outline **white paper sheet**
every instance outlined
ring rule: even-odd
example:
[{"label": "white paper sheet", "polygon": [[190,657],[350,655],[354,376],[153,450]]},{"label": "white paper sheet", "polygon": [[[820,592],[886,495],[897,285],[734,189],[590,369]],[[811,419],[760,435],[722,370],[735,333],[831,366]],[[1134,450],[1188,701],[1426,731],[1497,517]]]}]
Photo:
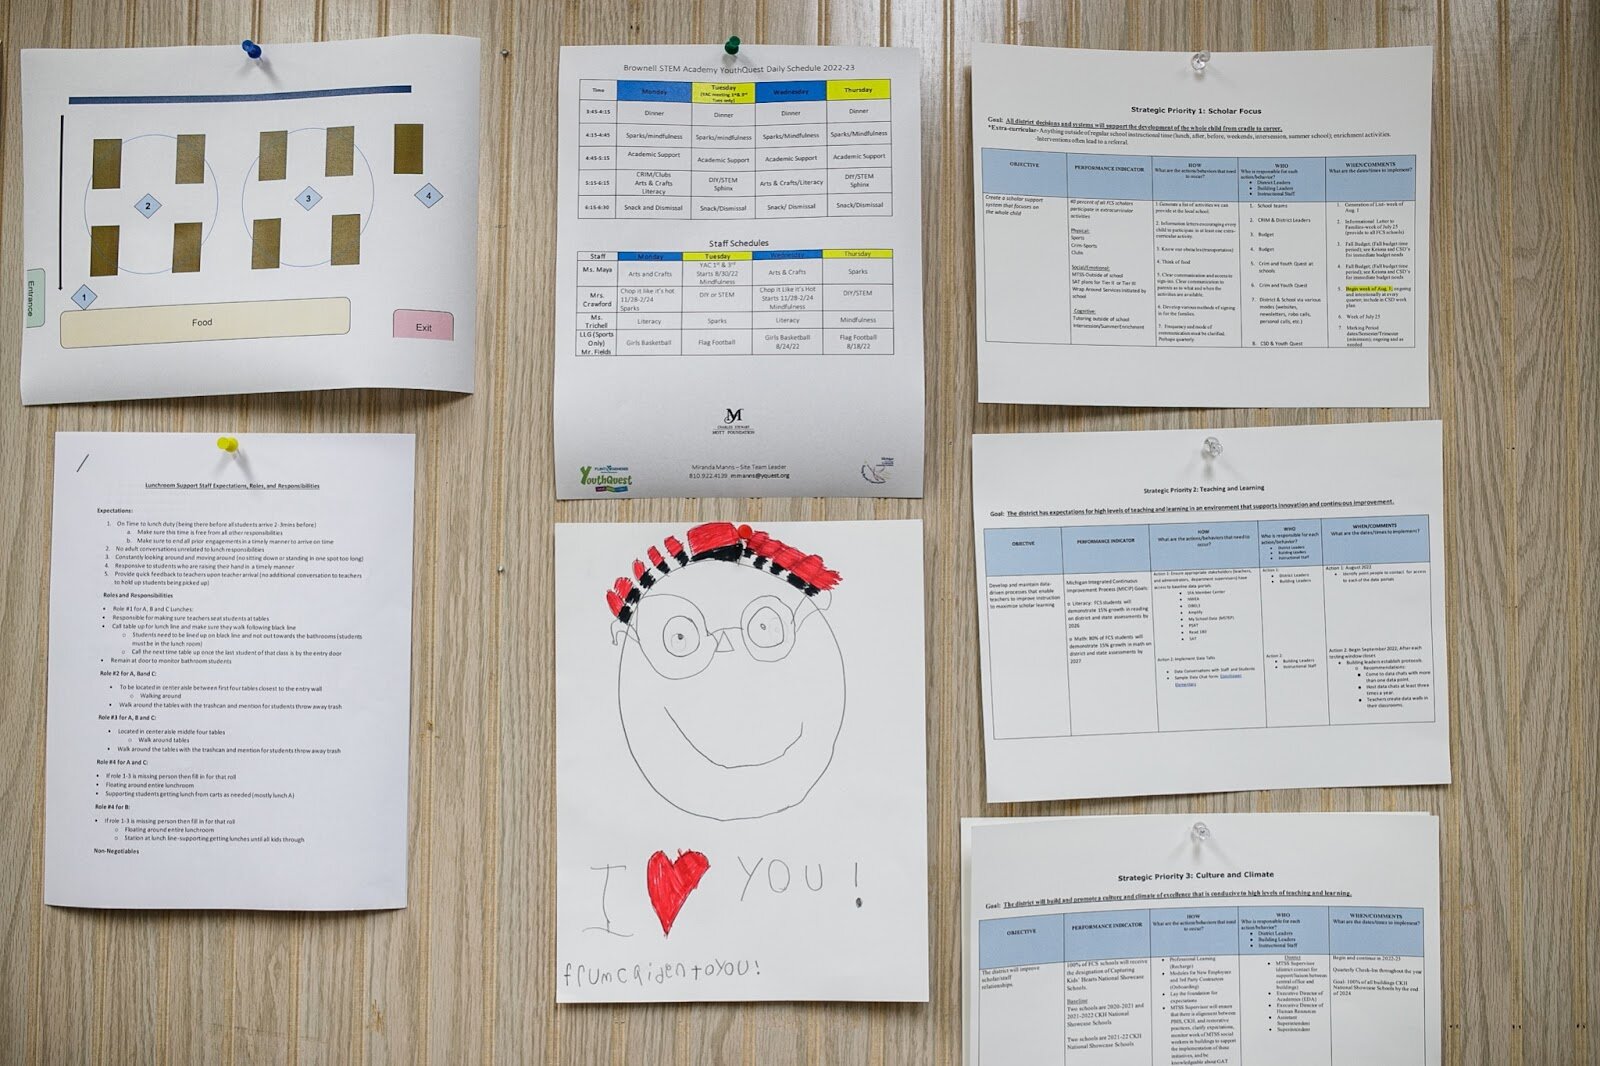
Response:
[{"label": "white paper sheet", "polygon": [[977,44],[971,56],[980,401],[1150,406],[1427,406],[1432,48],[1214,54],[1202,76],[1191,67],[1191,54],[1058,49]]},{"label": "white paper sheet", "polygon": [[973,441],[973,487],[988,793],[990,802],[1254,789],[1438,783],[1450,780],[1440,422],[1410,422],[1194,431],[979,435]]},{"label": "white paper sheet", "polygon": [[[1181,815],[963,820],[964,1061],[970,1066],[1164,1066],[1181,1063],[1226,1063],[1238,1066],[1436,1066],[1441,1060],[1441,1012],[1438,820],[1423,813]],[[1210,836],[1192,832],[1198,819]]]},{"label": "white paper sheet", "polygon": [[[558,832],[556,990],[558,1002],[734,1000],[926,1000],[928,991],[924,671],[920,521],[759,523],[743,540],[727,523],[694,527],[629,524],[556,525],[556,655]],[[788,578],[816,579],[814,596]]]},{"label": "white paper sheet", "polygon": [[207,433],[61,433],[56,438],[49,646],[44,899],[47,904],[85,907],[328,910],[396,908],[405,906],[414,437],[406,435],[249,435],[230,456]]},{"label": "white paper sheet", "polygon": [[386,387],[473,391],[475,344],[479,41],[466,37],[417,36],[307,44],[267,44],[256,61],[237,47],[22,51],[24,158],[23,265],[26,272],[21,396],[26,404],[351,387]]},{"label": "white paper sheet", "polygon": [[652,496],[922,496],[923,380],[919,60],[915,49],[745,46],[733,57],[714,44],[672,47],[564,47],[561,53],[554,407],[558,496],[575,499],[610,493]]}]

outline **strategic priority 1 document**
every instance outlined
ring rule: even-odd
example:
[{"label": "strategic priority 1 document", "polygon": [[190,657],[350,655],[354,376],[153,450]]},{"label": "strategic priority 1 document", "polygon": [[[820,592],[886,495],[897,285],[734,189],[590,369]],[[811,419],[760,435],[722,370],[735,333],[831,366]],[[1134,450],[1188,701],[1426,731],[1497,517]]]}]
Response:
[{"label": "strategic priority 1 document", "polygon": [[988,798],[990,802],[1286,788],[1442,783],[1450,780],[1441,431],[1438,421],[1188,431],[978,435],[973,439],[973,487]]},{"label": "strategic priority 1 document", "polygon": [[962,820],[964,1058],[968,1066],[1436,1066],[1442,1060],[1438,818],[1422,813],[1283,814],[1188,815]]},{"label": "strategic priority 1 document", "polygon": [[1428,402],[1428,319],[1432,49],[1428,47],[1218,54],[1198,73],[1188,53],[1103,51],[978,44],[972,48],[972,86],[979,392],[982,402],[1219,407],[1288,406],[1425,406]]},{"label": "strategic priority 1 document", "polygon": [[267,434],[242,437],[231,455],[208,433],[57,433],[51,571],[44,899],[47,904],[84,907],[322,910],[396,908],[405,906],[414,461],[410,434]]}]

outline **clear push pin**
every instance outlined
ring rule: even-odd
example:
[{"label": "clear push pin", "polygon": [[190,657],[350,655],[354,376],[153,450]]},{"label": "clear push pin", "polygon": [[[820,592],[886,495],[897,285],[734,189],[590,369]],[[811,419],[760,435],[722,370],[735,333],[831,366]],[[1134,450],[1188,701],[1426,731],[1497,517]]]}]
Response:
[{"label": "clear push pin", "polygon": [[1211,836],[1211,831],[1207,824],[1202,821],[1196,821],[1191,828],[1191,838],[1194,843],[1199,844],[1203,843]]},{"label": "clear push pin", "polygon": [[1202,49],[1192,55],[1190,62],[1192,69],[1196,75],[1204,75],[1205,72],[1211,60],[1211,53],[1207,50]]},{"label": "clear push pin", "polygon": [[1205,438],[1201,451],[1203,458],[1209,461],[1218,457],[1223,451],[1223,446],[1220,441],[1215,436]]}]

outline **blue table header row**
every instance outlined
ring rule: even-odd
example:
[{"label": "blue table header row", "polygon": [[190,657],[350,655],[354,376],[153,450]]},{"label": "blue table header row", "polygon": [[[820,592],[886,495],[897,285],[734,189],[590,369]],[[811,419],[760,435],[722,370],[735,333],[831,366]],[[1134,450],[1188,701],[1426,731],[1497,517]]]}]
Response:
[{"label": "blue table header row", "polygon": [[[692,103],[694,81],[620,80],[616,83],[618,101],[648,101],[662,103]],[[755,82],[754,87],[755,103],[809,101],[826,101],[828,97],[826,81],[806,81]]]},{"label": "blue table header row", "polygon": [[1430,561],[1428,516],[1376,516],[1354,518],[987,529],[984,536],[985,573],[991,578],[1002,577],[1336,565],[1417,564]]},{"label": "blue table header row", "polygon": [[984,193],[1077,198],[1195,202],[1360,202],[1416,200],[1416,156],[1310,157],[1177,157],[1048,152],[985,148],[981,154]]},{"label": "blue table header row", "polygon": [[982,920],[979,932],[979,969],[1072,962],[1208,956],[1315,955],[1384,955],[1416,957],[1424,956],[1423,911],[1415,908],[1285,907],[1210,907],[1084,912]]}]

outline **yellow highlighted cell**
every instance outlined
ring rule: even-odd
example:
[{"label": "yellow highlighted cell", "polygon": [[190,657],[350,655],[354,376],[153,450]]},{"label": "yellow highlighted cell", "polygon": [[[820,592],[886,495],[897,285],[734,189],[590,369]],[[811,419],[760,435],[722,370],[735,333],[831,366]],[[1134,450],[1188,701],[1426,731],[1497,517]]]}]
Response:
[{"label": "yellow highlighted cell", "polygon": [[694,103],[751,104],[755,102],[755,84],[749,83],[694,82],[692,86],[691,98]]},{"label": "yellow highlighted cell", "polygon": [[1393,286],[1385,285],[1346,285],[1346,291],[1351,293],[1372,292],[1390,292],[1394,291]]},{"label": "yellow highlighted cell", "polygon": [[824,249],[821,256],[825,259],[870,259],[893,258],[893,249]]},{"label": "yellow highlighted cell", "polygon": [[683,261],[747,261],[752,259],[752,253],[748,250],[733,250],[731,251],[720,251],[682,252]]},{"label": "yellow highlighted cell", "polygon": [[860,79],[858,80],[831,80],[827,82],[827,99],[831,101],[841,100],[890,99],[890,79]]}]

